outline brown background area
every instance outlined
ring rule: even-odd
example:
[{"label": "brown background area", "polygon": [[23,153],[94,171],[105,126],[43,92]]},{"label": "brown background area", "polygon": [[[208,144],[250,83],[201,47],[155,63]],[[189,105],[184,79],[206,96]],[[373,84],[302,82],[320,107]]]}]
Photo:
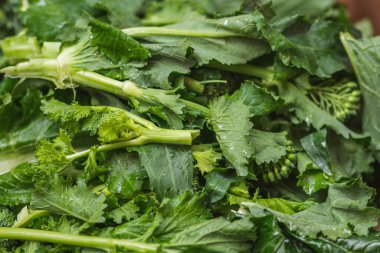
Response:
[{"label": "brown background area", "polygon": [[372,22],[373,23],[376,34],[380,34],[380,0],[338,0],[338,2],[343,3],[347,8],[349,12],[350,18],[353,22],[360,20],[364,18],[369,18]]}]

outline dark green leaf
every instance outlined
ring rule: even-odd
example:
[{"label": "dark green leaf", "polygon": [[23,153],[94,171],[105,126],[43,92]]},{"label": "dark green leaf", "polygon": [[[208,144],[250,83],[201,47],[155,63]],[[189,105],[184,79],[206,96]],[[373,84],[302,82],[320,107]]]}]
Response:
[{"label": "dark green leaf", "polygon": [[339,238],[335,241],[329,240],[325,238],[321,237],[314,239],[297,235],[295,234],[291,234],[296,238],[306,244],[316,252],[319,253],[380,253],[380,239],[379,235],[360,236],[356,236],[350,237],[345,239]]},{"label": "dark green leaf", "polygon": [[232,183],[242,181],[238,177],[231,175],[228,172],[216,171],[215,170],[205,176],[206,180],[206,182],[205,191],[211,199],[212,203],[216,202],[220,200],[224,197],[227,192],[228,189]]},{"label": "dark green leaf", "polygon": [[126,151],[113,152],[109,159],[106,166],[109,170],[109,174],[107,178],[107,186],[108,190],[123,197],[128,198],[132,197],[141,190],[144,178],[146,177],[146,173],[142,168],[138,156],[134,153],[130,153]]},{"label": "dark green leaf", "polygon": [[208,220],[211,216],[210,212],[206,208],[204,198],[198,194],[193,194],[186,192],[169,199],[164,199],[161,204],[154,218],[152,225],[146,232],[143,238],[158,237],[160,241],[166,241],[171,239],[186,228],[192,225]]},{"label": "dark green leaf", "polygon": [[344,46],[349,56],[357,77],[359,81],[364,100],[363,119],[363,125],[364,131],[370,135],[376,147],[380,147],[380,119],[378,116],[380,112],[380,86],[378,85],[380,78],[380,73],[378,70],[380,67],[380,63],[379,59],[380,55],[380,37],[376,37],[368,39],[356,40],[346,33],[341,38]]},{"label": "dark green leaf", "polygon": [[254,223],[257,228],[257,239],[253,245],[253,252],[256,253],[311,253],[314,252],[306,246],[301,244],[294,240],[290,237],[286,237],[283,232],[280,228],[274,216],[268,213],[264,213],[256,216],[252,219]]},{"label": "dark green leaf", "polygon": [[327,148],[327,139],[326,141],[327,132],[326,130],[323,130],[316,132],[305,137],[301,139],[301,144],[304,149],[313,162],[328,175],[332,176],[333,172],[333,171],[330,159]]},{"label": "dark green leaf", "polygon": [[53,41],[58,39],[67,40],[73,40],[76,36],[72,29],[76,21],[83,11],[87,11],[89,10],[85,0],[50,0],[42,5],[37,1],[31,2],[25,12],[21,13],[22,21],[28,29],[28,33],[39,38],[40,39],[46,41]]},{"label": "dark green leaf", "polygon": [[235,253],[243,253],[250,252],[251,248],[252,242],[256,238],[254,226],[249,219],[241,219],[236,221],[230,222],[220,217],[191,226],[178,233],[166,248],[171,249],[171,248],[178,249],[178,252],[183,252],[183,248],[187,252],[216,252],[220,253],[224,252]]},{"label": "dark green leaf", "polygon": [[369,202],[372,200],[374,191],[363,183],[361,180],[358,179],[343,183],[336,183],[330,186],[328,193],[328,197],[324,203],[316,204],[305,210],[292,215],[283,214],[255,203],[242,203],[247,206],[253,214],[254,213],[261,210],[266,209],[273,213],[280,222],[285,224],[291,230],[306,236],[314,238],[320,233],[333,240],[337,239],[338,237],[347,238],[353,235],[367,235],[369,229],[377,224],[377,219],[379,215],[379,210],[373,207],[368,207]]},{"label": "dark green leaf", "polygon": [[130,220],[138,218],[138,214],[139,208],[135,203],[134,200],[132,200],[127,203],[116,209],[111,211],[108,215],[110,217],[117,223],[119,224],[123,221],[122,220],[130,221]]},{"label": "dark green leaf", "polygon": [[86,0],[87,3],[96,8],[107,11],[107,16],[113,26],[120,28],[124,28],[138,25],[140,22],[138,15],[140,10],[143,6],[145,2],[144,0],[109,0],[105,1],[99,0]]},{"label": "dark green leaf", "polygon": [[260,12],[255,11],[253,15],[255,18],[255,22],[258,29],[271,45],[272,50],[278,53],[279,57],[285,65],[293,66],[307,70],[310,74],[322,77],[330,77],[332,74],[345,68],[337,53],[336,49],[339,45],[339,38],[340,26],[337,25],[330,21],[317,20],[313,23],[311,25],[309,29],[301,29],[297,26],[291,34],[289,31],[287,36],[276,30],[268,23]]},{"label": "dark green leaf", "polygon": [[63,215],[69,215],[89,223],[97,223],[104,222],[103,211],[106,206],[104,203],[105,198],[102,194],[98,196],[89,189],[83,180],[79,180],[75,186],[71,186],[62,179],[55,179],[54,181],[44,187],[38,187],[34,193],[31,202],[31,207],[35,209],[39,209],[51,211],[51,212]]},{"label": "dark green leaf", "polygon": [[158,58],[153,58],[149,60],[147,65],[140,69],[132,67],[123,69],[123,73],[125,77],[137,83],[142,87],[155,87],[165,89],[167,90],[172,88],[172,84],[169,80],[170,76],[176,74],[186,74],[190,72],[190,67],[194,64],[189,61],[180,61],[172,58],[166,57],[160,57]]},{"label": "dark green leaf", "polygon": [[191,189],[193,173],[193,160],[191,152],[191,148],[182,146],[160,145],[149,144],[142,147],[134,148],[133,150],[138,152],[139,154],[141,164],[146,171],[149,177],[151,189],[161,198],[168,194],[171,195],[175,195],[185,191]]},{"label": "dark green leaf", "polygon": [[[99,48],[101,52],[111,59],[114,63],[127,63],[131,61],[145,61],[150,55],[149,51],[140,44],[135,40],[118,29],[95,19],[91,19],[90,23],[92,36],[91,41],[91,45]],[[110,38],[114,38],[111,41]]]},{"label": "dark green leaf", "polygon": [[250,132],[250,145],[253,147],[255,155],[255,160],[258,165],[265,163],[276,162],[287,154],[287,149],[286,145],[287,137],[287,133],[285,132],[274,133],[261,131],[253,128]]},{"label": "dark green leaf", "polygon": [[298,176],[298,180],[297,185],[302,187],[305,192],[310,195],[322,189],[328,188],[333,182],[333,181],[332,177],[327,176],[321,169],[317,169],[311,168],[310,169],[306,169],[303,173]]},{"label": "dark green leaf", "polygon": [[[234,64],[242,64],[248,61],[259,57],[269,52],[268,44],[256,39],[258,36],[254,23],[253,15],[247,14],[224,18],[216,19],[207,19],[201,16],[195,15],[192,19],[176,24],[165,26],[163,28],[174,29],[179,29],[187,31],[206,35],[200,36],[189,36],[187,39],[193,50],[192,56],[200,66],[209,63],[212,59],[221,63],[229,65]],[[161,43],[165,44],[168,43],[172,44],[183,40],[183,36],[155,36],[151,36],[148,41],[156,44]],[[221,34],[217,38],[207,37],[207,34]]]},{"label": "dark green leaf", "polygon": [[249,160],[253,154],[254,150],[249,146],[249,137],[250,131],[253,125],[250,121],[251,115],[249,107],[244,104],[243,101],[231,101],[223,97],[219,97],[210,104],[211,113],[210,122],[212,126],[222,150],[223,154],[227,159],[235,168],[239,176],[246,176],[248,173],[248,169],[247,165]]},{"label": "dark green leaf", "polygon": [[311,125],[318,130],[325,126],[329,127],[339,134],[346,138],[350,136],[358,137],[360,136],[349,129],[342,123],[338,120],[326,112],[321,109],[315,104],[303,93],[301,89],[297,87],[290,83],[282,83],[279,88],[280,97],[285,100],[285,103],[289,106],[291,110],[295,110],[296,115],[300,120],[304,122],[308,125]]},{"label": "dark green leaf", "polygon": [[284,102],[282,99],[274,97],[269,91],[256,85],[253,81],[246,81],[242,83],[242,84],[239,90],[233,93],[233,95],[229,97],[233,101],[241,100],[249,107],[252,114],[256,116],[262,116],[278,110],[282,107]]},{"label": "dark green leaf", "polygon": [[334,169],[335,177],[337,179],[344,177],[348,178],[351,177],[358,177],[364,174],[368,174],[372,172],[374,168],[370,165],[374,162],[373,154],[363,145],[354,140],[350,139],[345,139],[332,133],[328,133],[327,146],[332,165]]},{"label": "dark green leaf", "polygon": [[33,173],[33,164],[25,163],[20,165],[8,172],[0,175],[0,204],[5,205],[16,205],[25,204],[29,203],[32,194],[34,190],[34,182],[32,181]]}]

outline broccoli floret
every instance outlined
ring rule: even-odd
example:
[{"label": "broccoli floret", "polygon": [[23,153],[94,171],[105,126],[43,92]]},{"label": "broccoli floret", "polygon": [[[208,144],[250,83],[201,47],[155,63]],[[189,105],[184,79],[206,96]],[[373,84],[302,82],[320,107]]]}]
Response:
[{"label": "broccoli floret", "polygon": [[[0,206],[0,227],[11,227],[14,223],[16,218],[15,214],[10,211],[11,210],[6,207]],[[17,243],[14,240],[0,239],[0,252],[11,252],[12,247]]]},{"label": "broccoli floret", "polygon": [[291,172],[296,166],[296,159],[295,150],[293,146],[293,142],[288,140],[285,144],[287,149],[287,152],[285,156],[281,157],[281,159],[276,162],[264,163],[260,165],[258,165],[257,164],[259,173],[265,183],[271,183],[276,182],[288,177]]},{"label": "broccoli floret", "polygon": [[353,82],[346,82],[342,82],[334,83],[328,82],[313,86],[312,87],[308,94],[312,101],[318,105],[321,109],[329,113],[333,116],[339,120],[344,121],[349,117],[357,114],[359,108],[361,93],[357,84]]},{"label": "broccoli floret", "polygon": [[14,223],[15,219],[15,215],[9,209],[5,207],[0,207],[0,227],[11,227]]}]

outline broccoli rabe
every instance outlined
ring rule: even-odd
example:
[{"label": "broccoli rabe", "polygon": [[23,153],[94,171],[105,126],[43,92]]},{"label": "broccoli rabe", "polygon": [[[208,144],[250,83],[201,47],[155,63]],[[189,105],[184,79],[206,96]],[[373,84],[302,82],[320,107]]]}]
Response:
[{"label": "broccoli rabe", "polygon": [[[128,98],[138,111],[143,112],[149,112],[157,116],[167,120],[162,110],[168,110],[173,113],[169,115],[178,115],[175,117],[184,118],[185,111],[189,111],[193,114],[209,115],[209,109],[193,102],[181,99],[179,95],[170,90],[165,90],[149,88],[141,88],[135,83],[129,80],[122,82],[100,74],[94,71],[104,68],[112,67],[110,60],[102,56],[98,56],[96,52],[97,47],[91,47],[88,39],[84,38],[72,46],[64,47],[53,58],[52,56],[57,48],[55,43],[44,43],[43,50],[40,55],[23,62],[2,69],[0,72],[12,77],[27,78],[39,78],[48,80],[53,82],[58,89],[71,89],[78,85],[89,87],[114,94],[123,97]],[[161,112],[157,112],[157,107],[162,107]]]},{"label": "broccoli rabe", "polygon": [[[90,133],[90,135],[97,135],[101,145],[96,146],[95,152],[99,152],[135,146],[139,146],[150,143],[162,143],[182,145],[191,145],[193,140],[199,135],[199,130],[177,130],[160,128],[151,122],[145,119],[120,108],[105,106],[82,106],[78,104],[68,105],[57,100],[43,101],[42,111],[51,119],[61,123],[62,127],[72,131],[79,128]],[[65,131],[61,131],[61,135],[54,141],[42,140],[36,152],[37,158],[41,161],[58,165],[63,166],[78,158],[88,156],[94,149],[88,149],[77,153],[71,146],[70,138]]]},{"label": "broccoli rabe", "polygon": [[331,84],[330,82],[326,82],[321,84],[312,86],[308,93],[308,95],[313,102],[317,104],[320,108],[329,113],[338,119],[343,121],[350,116],[355,115],[359,109],[359,104],[361,93],[358,86],[355,82],[340,82],[336,84]]}]

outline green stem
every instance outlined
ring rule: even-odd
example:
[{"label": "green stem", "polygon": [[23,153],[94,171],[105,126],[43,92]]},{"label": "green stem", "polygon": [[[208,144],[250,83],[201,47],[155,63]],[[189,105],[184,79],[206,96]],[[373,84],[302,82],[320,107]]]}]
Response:
[{"label": "green stem", "polygon": [[[118,108],[113,108],[113,110],[116,110],[121,111],[128,116],[128,118],[132,119],[135,122],[149,129],[156,129],[160,128],[158,127],[153,123],[152,122],[134,114],[128,111]],[[106,106],[93,106],[95,107],[91,107],[95,110],[101,111],[110,107]]]},{"label": "green stem", "polygon": [[30,210],[30,212],[27,216],[20,220],[16,222],[13,226],[15,228],[20,228],[25,227],[28,225],[35,219],[49,214],[49,211],[43,210]]},{"label": "green stem", "polygon": [[238,34],[231,32],[212,32],[208,31],[206,32],[202,31],[190,30],[178,29],[158,27],[133,27],[135,28],[131,28],[123,29],[123,32],[132,37],[136,37],[157,36],[173,36],[196,37],[203,37],[216,38],[225,37],[242,36]]},{"label": "green stem", "polygon": [[[191,145],[193,140],[199,135],[199,130],[182,130],[162,129],[157,127],[154,129],[150,129],[142,130],[139,137],[135,139],[107,144],[102,145],[98,146],[97,151],[101,152],[130,147],[135,146],[140,146],[151,143],[162,143],[180,145]],[[67,156],[67,159],[71,161],[71,162],[79,158],[85,157],[89,155],[92,149],[88,149],[83,151]]]},{"label": "green stem", "polygon": [[205,84],[222,84],[220,83],[226,84],[227,82],[227,80],[203,80],[205,81],[201,81],[198,83]]},{"label": "green stem", "polygon": [[203,93],[205,88],[203,84],[200,82],[194,79],[187,77],[181,77],[184,79],[182,79],[184,84],[187,89],[198,94],[202,94]]},{"label": "green stem", "polygon": [[139,88],[131,82],[125,83],[113,79],[99,74],[94,72],[86,71],[79,71],[71,75],[72,82],[76,83],[90,87],[96,89],[104,91],[120,96],[128,98],[129,97],[138,97],[142,94]]},{"label": "green stem", "polygon": [[218,69],[230,72],[247,75],[250,76],[259,78],[271,81],[272,79],[273,81],[273,73],[269,70],[267,68],[259,67],[252,65],[246,64],[228,65],[224,65],[220,63],[216,62],[212,62],[207,65],[207,66],[211,68]]},{"label": "green stem", "polygon": [[[137,138],[132,140],[116,142],[117,143],[106,144],[98,146],[97,151],[109,151],[117,149],[125,148],[135,146],[141,146],[145,144],[146,142],[146,138],[144,137],[139,137]],[[81,151],[67,156],[66,158],[71,161],[73,161],[79,158],[85,157],[89,155],[91,151],[91,149],[87,149],[82,151]]]},{"label": "green stem", "polygon": [[[36,59],[21,63],[15,66],[7,67],[0,70],[0,73],[4,73],[9,76],[31,78],[40,78],[53,81],[59,88],[64,88],[73,87],[64,83],[66,77],[72,84],[78,84],[104,91],[123,97],[128,98],[133,97],[139,100],[144,94],[144,89],[139,88],[135,83],[128,81],[123,82],[89,71],[77,71],[74,69],[64,69],[56,59]],[[198,110],[202,112],[204,116],[209,115],[209,109],[203,106],[186,100],[180,99],[181,102],[190,109]]]},{"label": "green stem", "polygon": [[211,112],[209,111],[211,110],[206,107],[201,105],[187,100],[181,99],[178,100],[185,105],[188,108],[192,109],[196,111],[200,111],[203,115],[203,116],[207,117],[209,116]]},{"label": "green stem", "polygon": [[160,246],[157,244],[151,244],[135,242],[129,240],[100,237],[91,236],[75,235],[63,233],[49,231],[45,231],[33,229],[17,228],[6,228],[2,227],[4,228],[0,228],[0,238],[7,239],[34,241],[53,243],[68,245],[101,249],[106,249],[104,248],[113,249],[119,247],[128,250],[145,253],[150,252],[156,252]]}]

